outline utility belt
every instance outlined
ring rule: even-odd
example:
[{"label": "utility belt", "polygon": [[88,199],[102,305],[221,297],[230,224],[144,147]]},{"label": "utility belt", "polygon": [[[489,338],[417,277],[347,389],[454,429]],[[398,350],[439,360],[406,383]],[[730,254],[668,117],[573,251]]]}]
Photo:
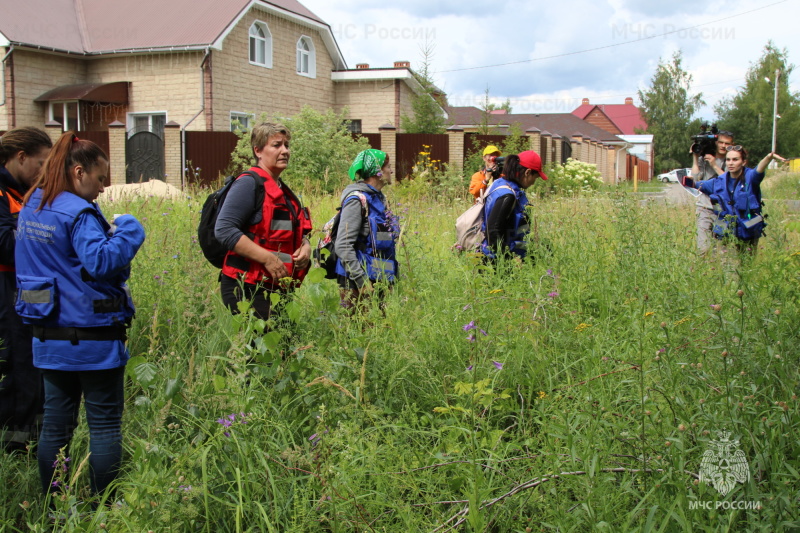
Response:
[{"label": "utility belt", "polygon": [[123,342],[127,340],[127,330],[126,326],[106,326],[82,328],[70,327],[46,327],[34,325],[31,328],[34,337],[43,342],[49,340],[66,340],[71,342],[71,344],[76,345],[81,341],[102,341],[119,340]]}]

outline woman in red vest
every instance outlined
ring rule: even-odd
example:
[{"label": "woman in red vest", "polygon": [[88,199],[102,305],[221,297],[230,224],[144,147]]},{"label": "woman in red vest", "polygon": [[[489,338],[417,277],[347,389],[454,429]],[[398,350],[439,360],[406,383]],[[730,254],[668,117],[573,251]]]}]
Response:
[{"label": "woman in red vest", "polygon": [[224,260],[221,278],[221,290],[223,302],[234,314],[238,313],[238,302],[248,300],[259,318],[268,319],[270,312],[270,292],[288,290],[299,285],[307,273],[311,254],[311,247],[307,237],[312,228],[308,211],[280,176],[289,164],[291,133],[281,124],[262,123],[251,131],[251,142],[256,164],[247,172],[240,175],[233,184],[220,210],[215,228],[215,237],[230,250]]},{"label": "woman in red vest", "polygon": [[15,280],[15,232],[23,196],[36,180],[52,146],[51,138],[41,129],[30,127],[11,129],[0,138],[0,439],[7,450],[24,450],[27,443],[36,436],[36,418],[42,413],[43,405],[41,378],[40,372],[32,366],[32,339],[29,329],[24,326],[14,310]]}]

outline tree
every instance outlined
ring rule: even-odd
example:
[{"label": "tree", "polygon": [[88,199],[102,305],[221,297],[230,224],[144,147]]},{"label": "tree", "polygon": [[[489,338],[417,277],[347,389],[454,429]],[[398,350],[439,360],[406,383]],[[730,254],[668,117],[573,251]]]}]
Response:
[{"label": "tree", "polygon": [[639,90],[638,95],[642,104],[640,109],[647,126],[645,133],[654,135],[654,170],[663,171],[674,168],[691,166],[691,154],[689,154],[690,136],[697,128],[692,127],[692,118],[696,111],[704,104],[701,94],[689,96],[692,76],[682,69],[682,51],[674,52],[671,63],[660,61],[651,81],[651,87],[645,91]]},{"label": "tree", "polygon": [[507,99],[503,104],[499,105],[490,102],[489,98],[490,98],[489,86],[487,85],[484,95],[484,98],[480,105],[481,113],[481,119],[476,132],[482,135],[492,134],[492,132],[496,130],[496,126],[492,124],[491,115],[492,117],[492,111],[499,110],[504,110],[509,115],[512,111],[510,99]]},{"label": "tree", "polygon": [[786,49],[778,50],[770,40],[765,47],[761,58],[749,68],[745,80],[745,84],[735,96],[722,100],[715,108],[720,129],[731,131],[734,135],[736,144],[741,144],[749,151],[749,164],[753,164],[765,156],[771,149],[773,121],[775,69],[781,70],[778,94],[778,113],[780,117],[777,124],[776,150],[780,155],[791,156],[800,155],[800,98],[798,93],[791,93],[787,85],[795,65],[787,64],[788,54]]},{"label": "tree", "polygon": [[488,111],[501,110],[505,110],[507,114],[512,114],[512,107],[510,102],[510,98],[507,98],[502,104],[498,105],[493,103],[489,103],[487,107]]},{"label": "tree", "polygon": [[421,48],[423,59],[420,71],[414,73],[416,80],[422,88],[421,94],[414,94],[411,103],[413,116],[401,115],[401,129],[407,133],[445,133],[445,118],[442,106],[446,104],[445,97],[434,85],[430,69],[430,64],[433,54],[433,45],[426,42]]}]

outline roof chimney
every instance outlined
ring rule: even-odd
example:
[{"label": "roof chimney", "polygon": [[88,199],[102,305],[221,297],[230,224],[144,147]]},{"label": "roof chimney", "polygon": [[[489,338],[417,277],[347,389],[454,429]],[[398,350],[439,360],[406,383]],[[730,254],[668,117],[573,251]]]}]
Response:
[{"label": "roof chimney", "polygon": [[633,105],[633,98],[631,97],[626,97],[625,102],[626,105]]},{"label": "roof chimney", "polygon": [[365,69],[369,69],[369,64],[367,63],[359,63],[357,64],[356,65],[356,69],[360,69],[358,70]]},{"label": "roof chimney", "polygon": [[582,105],[586,105],[590,104],[590,102],[589,98],[583,98],[582,101]]},{"label": "roof chimney", "polygon": [[394,64],[394,68],[410,68],[410,62],[408,61],[395,61]]}]

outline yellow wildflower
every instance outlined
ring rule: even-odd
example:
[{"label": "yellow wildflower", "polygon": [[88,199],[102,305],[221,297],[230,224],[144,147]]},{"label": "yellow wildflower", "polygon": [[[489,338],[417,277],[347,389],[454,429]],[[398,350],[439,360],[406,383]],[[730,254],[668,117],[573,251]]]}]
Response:
[{"label": "yellow wildflower", "polygon": [[591,324],[581,323],[575,327],[575,331],[581,331],[590,327],[592,327]]},{"label": "yellow wildflower", "polygon": [[488,295],[489,294],[495,294],[503,292],[503,289],[496,289],[489,291]]},{"label": "yellow wildflower", "polygon": [[653,316],[655,313],[651,311],[647,311],[649,312],[646,312],[644,316],[645,318],[651,316]]}]

